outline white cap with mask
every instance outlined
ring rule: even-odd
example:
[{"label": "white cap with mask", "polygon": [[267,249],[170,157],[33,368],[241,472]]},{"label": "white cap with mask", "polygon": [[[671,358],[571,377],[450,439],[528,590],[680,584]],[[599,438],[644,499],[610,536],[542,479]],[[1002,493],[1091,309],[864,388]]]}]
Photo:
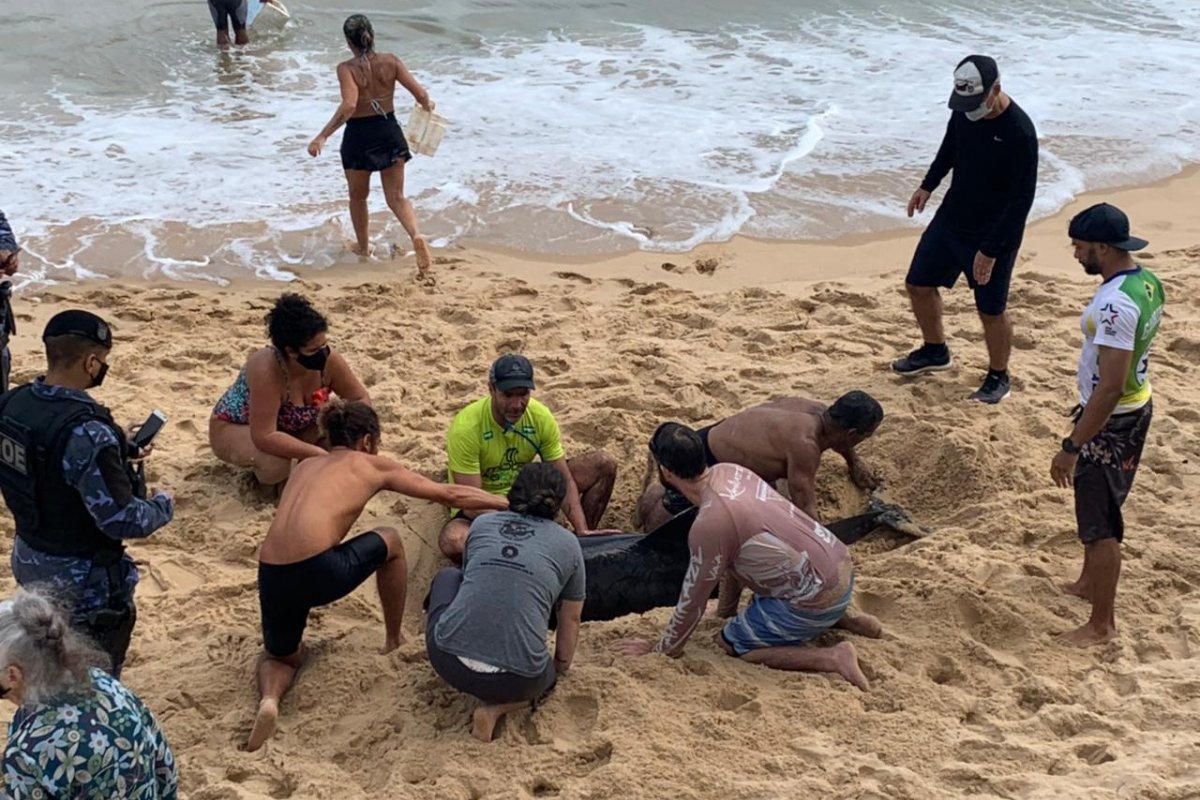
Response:
[{"label": "white cap with mask", "polygon": [[999,79],[998,68],[993,58],[981,55],[972,55],[963,59],[956,68],[954,74],[954,89],[948,102],[948,107],[954,110],[963,112],[969,121],[980,121],[992,110],[984,101],[988,93]]}]

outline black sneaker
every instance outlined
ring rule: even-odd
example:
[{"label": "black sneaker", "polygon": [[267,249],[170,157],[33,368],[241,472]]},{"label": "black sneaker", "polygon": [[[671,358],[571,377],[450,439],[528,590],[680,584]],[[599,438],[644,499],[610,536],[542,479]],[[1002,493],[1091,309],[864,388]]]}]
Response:
[{"label": "black sneaker", "polygon": [[909,376],[917,375],[928,372],[945,370],[951,368],[952,360],[948,349],[945,345],[935,346],[925,344],[906,356],[892,362],[892,369],[899,374]]},{"label": "black sneaker", "polygon": [[990,369],[979,390],[970,395],[970,400],[995,405],[1010,394],[1010,382],[1007,372],[997,372]]}]

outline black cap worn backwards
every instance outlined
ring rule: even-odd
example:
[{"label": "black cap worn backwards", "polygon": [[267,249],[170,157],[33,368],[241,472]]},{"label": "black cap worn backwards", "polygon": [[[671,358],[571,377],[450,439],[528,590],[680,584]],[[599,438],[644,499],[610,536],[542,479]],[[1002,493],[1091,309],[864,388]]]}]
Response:
[{"label": "black cap worn backwards", "polygon": [[489,371],[489,380],[500,392],[506,392],[516,388],[523,388],[534,389],[533,368],[530,360],[520,354],[509,353],[501,356],[494,362]]},{"label": "black cap worn backwards", "polygon": [[1099,203],[1080,212],[1071,219],[1068,229],[1069,237],[1079,241],[1105,244],[1121,250],[1130,251],[1138,251],[1148,246],[1148,241],[1130,235],[1130,225],[1127,215],[1118,208],[1107,203]]},{"label": "black cap worn backwards", "polygon": [[42,340],[65,335],[75,335],[87,339],[108,349],[112,348],[112,334],[109,325],[102,319],[93,313],[81,310],[67,310],[57,314],[50,319],[43,332]]},{"label": "black cap worn backwards", "polygon": [[993,58],[982,55],[970,55],[963,59],[956,68],[954,74],[954,89],[948,101],[948,107],[953,110],[966,112],[975,110],[982,104],[985,96],[999,77],[998,66]]}]

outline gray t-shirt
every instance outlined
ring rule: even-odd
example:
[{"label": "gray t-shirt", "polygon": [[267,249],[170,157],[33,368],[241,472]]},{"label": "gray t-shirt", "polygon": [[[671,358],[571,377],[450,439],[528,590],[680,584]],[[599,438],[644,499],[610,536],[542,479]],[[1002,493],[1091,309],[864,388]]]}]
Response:
[{"label": "gray t-shirt", "polygon": [[576,536],[552,521],[511,512],[498,512],[482,515],[472,523],[464,555],[464,578],[455,600],[444,610],[433,631],[435,644],[444,651],[457,656],[474,659],[521,676],[536,677],[546,669],[550,658],[546,643],[550,613],[560,600],[581,601],[587,596],[583,554]]}]

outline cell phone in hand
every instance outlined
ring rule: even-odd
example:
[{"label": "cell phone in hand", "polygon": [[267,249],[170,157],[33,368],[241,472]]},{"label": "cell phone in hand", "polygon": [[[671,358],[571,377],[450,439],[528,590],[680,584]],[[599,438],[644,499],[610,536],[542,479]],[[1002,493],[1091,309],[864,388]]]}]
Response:
[{"label": "cell phone in hand", "polygon": [[132,438],[131,444],[139,450],[143,449],[149,446],[168,420],[167,414],[159,410],[154,410]]}]

